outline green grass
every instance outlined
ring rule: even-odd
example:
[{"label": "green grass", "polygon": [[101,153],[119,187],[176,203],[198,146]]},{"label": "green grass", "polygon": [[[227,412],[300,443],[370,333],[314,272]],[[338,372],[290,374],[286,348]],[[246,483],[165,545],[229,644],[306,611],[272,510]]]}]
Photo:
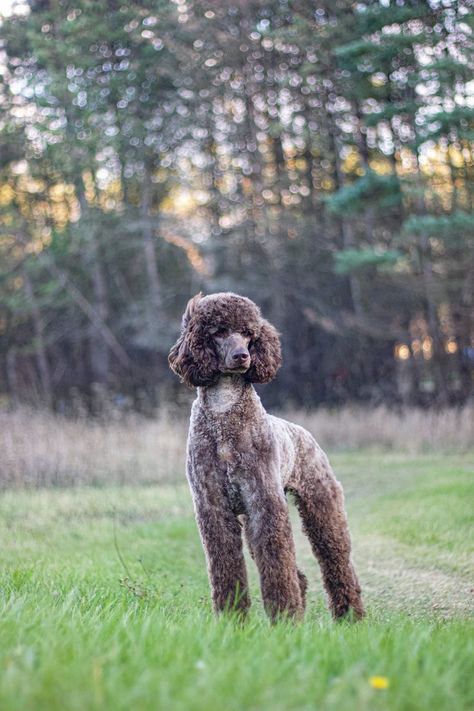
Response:
[{"label": "green grass", "polygon": [[[1,581],[0,616],[0,711],[91,709],[193,711],[363,710],[372,711],[387,709],[460,711],[474,708],[474,627],[472,615],[473,492],[472,457],[407,457],[392,455],[347,454],[333,457],[333,464],[345,486],[356,560],[364,590],[369,617],[358,625],[332,623],[327,612],[317,571],[306,542],[295,525],[298,557],[311,582],[306,621],[299,625],[269,625],[263,613],[255,572],[251,572],[254,606],[249,620],[243,627],[231,618],[217,620],[211,615],[204,561],[186,486],[121,487],[3,492],[0,499]],[[368,681],[372,675],[387,676],[391,684],[387,690],[374,690]]]}]

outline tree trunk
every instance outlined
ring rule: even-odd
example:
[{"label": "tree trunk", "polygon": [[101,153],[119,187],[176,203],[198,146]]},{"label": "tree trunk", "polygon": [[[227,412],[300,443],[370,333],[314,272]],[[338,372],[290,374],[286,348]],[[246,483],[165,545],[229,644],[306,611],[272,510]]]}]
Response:
[{"label": "tree trunk", "polygon": [[423,236],[420,252],[419,251],[421,264],[425,298],[427,307],[427,319],[433,346],[432,350],[433,366],[433,371],[437,384],[438,398],[441,404],[446,405],[448,402],[448,390],[443,365],[444,355],[443,345],[439,328],[436,304],[437,300],[434,291],[434,285],[432,264],[429,245],[427,236]]},{"label": "tree trunk", "polygon": [[19,401],[18,382],[16,366],[16,349],[12,347],[7,351],[6,358],[6,374],[11,401],[14,407],[18,407]]},{"label": "tree trunk", "polygon": [[[100,259],[99,250],[95,235],[91,229],[89,248],[89,256],[91,260],[92,268],[92,279],[94,298],[94,307],[100,319],[103,323],[107,322],[109,313],[107,299],[107,292],[105,278]],[[91,366],[94,382],[105,383],[109,380],[110,359],[108,346],[102,335],[101,329],[98,329],[95,324],[91,324],[89,330],[90,356]]]},{"label": "tree trunk", "polygon": [[[103,269],[95,225],[90,224],[88,231],[88,237],[86,257],[91,274],[93,297],[92,306],[100,322],[106,324],[109,314],[106,281]],[[93,382],[104,384],[109,380],[110,360],[109,346],[104,338],[102,329],[93,321],[89,327],[89,356]],[[89,207],[86,200],[84,186],[82,180],[82,175],[77,175],[75,183],[76,190],[81,212],[81,221],[88,226]]]},{"label": "tree trunk", "polygon": [[156,257],[154,231],[151,218],[152,196],[152,186],[150,173],[147,171],[144,182],[141,189],[141,202],[140,207],[142,227],[142,244],[145,262],[148,284],[149,300],[147,305],[148,323],[148,327],[151,345],[156,346],[158,342],[159,334],[159,317],[161,309],[161,294]]},{"label": "tree trunk", "polygon": [[25,293],[28,301],[33,323],[34,335],[34,342],[35,354],[40,378],[42,401],[49,409],[52,404],[52,392],[50,371],[45,343],[45,339],[44,322],[36,299],[31,281],[28,273],[24,270],[23,274]]},{"label": "tree trunk", "polygon": [[[326,115],[330,148],[334,157],[334,174],[336,182],[336,190],[342,188],[345,184],[344,176],[342,170],[338,142],[336,133],[337,128],[331,115],[328,112]],[[358,278],[354,273],[350,273],[348,279],[353,309],[356,316],[361,318],[364,314],[360,283]],[[353,222],[341,215],[340,220],[340,227],[342,239],[342,244],[344,249],[349,249],[355,246]]]}]

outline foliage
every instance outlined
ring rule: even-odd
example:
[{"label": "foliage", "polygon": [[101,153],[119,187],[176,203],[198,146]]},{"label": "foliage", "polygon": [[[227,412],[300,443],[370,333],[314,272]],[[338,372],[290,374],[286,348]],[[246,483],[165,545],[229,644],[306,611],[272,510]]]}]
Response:
[{"label": "foliage", "polygon": [[[266,390],[273,405],[335,403],[353,400],[460,403],[468,398],[472,385],[474,311],[472,217],[474,165],[472,142],[474,136],[471,77],[474,66],[472,14],[468,1],[413,0],[321,3],[315,11],[301,3],[270,0],[210,6],[202,0],[99,3],[33,2],[2,20],[0,74],[0,389],[10,401],[25,400],[68,411],[78,390],[93,410],[95,383],[147,413],[171,395],[173,384],[165,361],[187,299],[198,290],[232,289],[254,298],[283,333],[285,360],[279,379]],[[401,344],[410,344],[406,364],[393,359]]]},{"label": "foliage", "polygon": [[467,235],[474,236],[474,223],[472,218],[472,214],[462,211],[457,211],[449,215],[414,215],[407,219],[403,225],[403,233],[406,235],[422,235],[426,234],[447,239],[457,237],[462,244]]},{"label": "foliage", "polygon": [[368,202],[373,200],[377,208],[382,211],[387,209],[400,203],[401,199],[400,187],[398,179],[396,176],[377,175],[374,171],[368,170],[366,174],[357,180],[351,185],[342,188],[333,195],[327,198],[327,203],[331,211],[345,215],[350,215],[357,212],[361,212],[365,211]]},{"label": "foliage", "polygon": [[390,250],[383,252],[377,251],[370,249],[363,249],[357,250],[353,249],[341,250],[336,256],[335,267],[335,272],[339,274],[346,274],[352,271],[361,270],[367,267],[376,266],[389,266],[395,264],[400,257],[400,252],[396,250]]}]

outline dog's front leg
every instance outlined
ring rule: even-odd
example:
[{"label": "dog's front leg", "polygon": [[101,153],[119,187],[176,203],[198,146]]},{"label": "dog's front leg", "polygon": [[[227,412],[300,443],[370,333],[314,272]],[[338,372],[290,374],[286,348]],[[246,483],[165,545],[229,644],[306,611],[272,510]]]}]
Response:
[{"label": "dog's front leg", "polygon": [[223,479],[217,471],[205,471],[204,467],[188,462],[188,478],[193,498],[198,528],[205,553],[214,609],[217,613],[232,609],[244,615],[250,606],[250,598],[248,588],[247,574],[243,552],[241,525],[232,510],[223,486]]},{"label": "dog's front leg", "polygon": [[272,620],[285,616],[296,619],[302,619],[304,612],[304,602],[296,562],[294,543],[285,495],[276,473],[271,471],[259,472],[256,476],[246,480],[241,487],[244,494],[246,513],[246,534],[248,542],[259,571],[261,591],[266,612]]}]

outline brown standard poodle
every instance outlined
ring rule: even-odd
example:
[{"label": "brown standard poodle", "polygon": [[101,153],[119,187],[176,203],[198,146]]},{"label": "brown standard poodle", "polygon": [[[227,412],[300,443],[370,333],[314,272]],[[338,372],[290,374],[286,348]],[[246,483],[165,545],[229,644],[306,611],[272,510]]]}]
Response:
[{"label": "brown standard poodle", "polygon": [[247,575],[243,552],[242,531],[258,568],[264,606],[271,620],[281,615],[302,619],[305,605],[306,577],[297,567],[285,492],[292,492],[313,551],[320,564],[331,611],[335,619],[344,616],[352,609],[356,618],[364,616],[359,583],[351,561],[351,546],[341,486],[332,473],[327,457],[310,434],[301,427],[266,413],[252,383],[266,383],[273,379],[281,363],[280,341],[276,329],[261,316],[259,308],[249,299],[232,293],[219,293],[203,297],[201,293],[190,300],[183,317],[181,333],[169,356],[170,367],[188,385],[197,387],[197,397],[193,404],[188,441],[187,474],[193,498],[197,521],[206,557],[215,611],[234,609],[245,614],[250,605]]}]

